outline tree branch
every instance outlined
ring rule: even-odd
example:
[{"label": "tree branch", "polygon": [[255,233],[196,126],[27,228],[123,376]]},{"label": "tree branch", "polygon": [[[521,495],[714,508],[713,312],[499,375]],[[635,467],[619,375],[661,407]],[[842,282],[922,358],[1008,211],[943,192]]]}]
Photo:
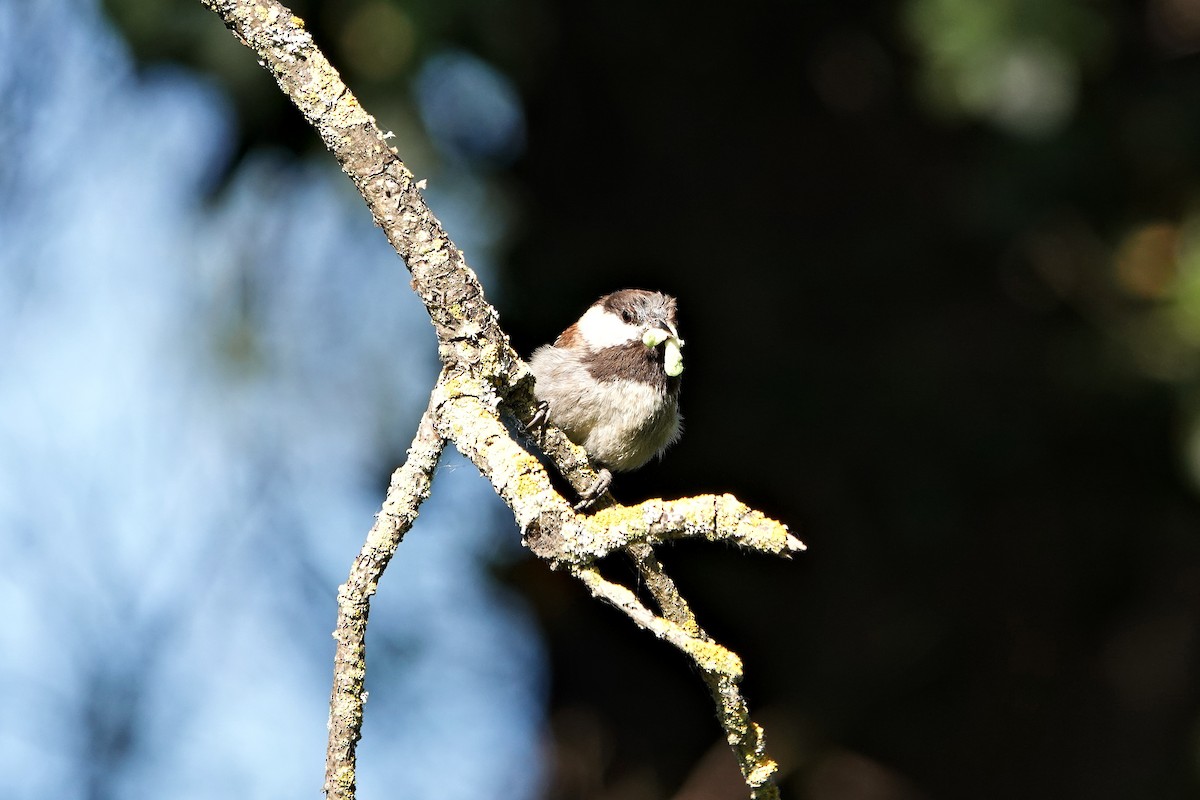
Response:
[{"label": "tree branch", "polygon": [[729,541],[747,549],[767,554],[789,556],[806,548],[783,525],[737,501],[731,494],[698,496],[669,501],[655,499],[631,506],[614,505],[599,510],[582,520],[550,549],[540,552],[537,544],[530,542],[534,552],[547,558],[574,563],[589,563],[632,544],[658,544],[679,538],[702,538],[710,542]]},{"label": "tree branch", "polygon": [[629,616],[635,623],[674,645],[691,658],[702,671],[719,674],[739,681],[742,676],[742,663],[738,656],[710,639],[698,636],[673,621],[656,616],[641,604],[634,593],[625,587],[608,581],[602,577],[595,566],[573,567],[572,572],[589,590],[597,598],[603,600]]},{"label": "tree branch", "polygon": [[512,384],[528,375],[527,368],[510,346],[493,307],[484,300],[482,286],[419,193],[421,187],[376,124],[374,118],[366,112],[313,41],[300,18],[275,0],[200,0],[223,19],[227,27],[253,52],[319,135],[364,198],[377,225],[382,228],[411,273],[413,288],[423,301],[436,329],[441,360],[447,365],[467,369],[497,385]]},{"label": "tree branch", "polygon": [[356,783],[356,745],[360,738],[365,698],[365,638],[371,599],[384,570],[416,518],[421,504],[429,496],[432,476],[446,441],[436,431],[434,410],[431,405],[423,415],[404,464],[393,473],[385,501],[351,569],[347,580],[338,590],[338,619],[333,635],[336,641],[333,688],[331,693],[326,767],[325,794],[331,800],[353,800]]},{"label": "tree branch", "polygon": [[[751,800],[778,800],[780,794],[773,780],[778,766],[766,753],[763,729],[750,719],[749,708],[737,688],[738,676],[706,667],[696,660],[717,707],[719,720],[727,735],[727,741],[733,750],[746,783],[751,790]],[[641,576],[664,616],[696,639],[707,642],[714,642],[699,625],[690,607],[662,566],[649,545],[639,544],[626,548]]]},{"label": "tree branch", "polygon": [[[628,508],[604,497],[590,515],[579,515],[556,490],[534,450],[540,450],[578,493],[591,484],[596,474],[584,451],[551,426],[535,443],[512,421],[527,422],[535,412],[529,368],[513,350],[477,278],[424,202],[418,182],[303,28],[303,22],[274,0],[203,0],[256,55],[318,133],[362,195],[373,216],[411,272],[413,289],[423,301],[435,328],[443,369],[404,465],[395,474],[383,508],[338,596],[337,642],[325,789],[328,798],[352,800],[355,789],[355,747],[361,735],[365,665],[364,637],[370,598],[382,573],[428,492],[433,469],[447,439],[472,461],[511,508],[526,546],[553,566],[566,566],[591,592],[688,655],[702,672],[752,797],[767,800],[779,797],[773,781],[777,767],[765,752],[762,729],[753,723],[736,685],[742,674],[741,659],[707,635],[655,556],[651,545],[684,537],[731,542],[748,549],[786,557],[805,548],[785,527],[727,495],[648,501]],[[629,589],[603,579],[593,562],[621,548],[633,558],[662,615],[648,610]]]}]

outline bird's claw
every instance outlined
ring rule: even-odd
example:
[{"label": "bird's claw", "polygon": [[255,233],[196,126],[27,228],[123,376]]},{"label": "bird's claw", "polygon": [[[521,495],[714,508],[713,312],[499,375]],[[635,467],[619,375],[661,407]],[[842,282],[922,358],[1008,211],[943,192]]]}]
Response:
[{"label": "bird's claw", "polygon": [[[612,473],[606,468],[600,468],[596,478],[586,490],[582,492],[580,501],[572,507],[574,511],[579,512],[587,509],[608,492],[613,479]],[[526,430],[537,438],[539,446],[544,445],[544,436],[549,420],[549,403],[543,399],[537,403],[537,409],[535,413],[526,424]]]},{"label": "bird's claw", "polygon": [[581,495],[581,500],[572,508],[577,512],[585,510],[590,507],[609,490],[613,479],[612,473],[606,468],[601,468],[598,472],[595,480]]},{"label": "bird's claw", "polygon": [[549,418],[549,403],[544,400],[537,402],[537,409],[535,413],[526,424],[527,431],[532,434],[536,433],[538,440],[540,446],[543,440],[545,431]]}]

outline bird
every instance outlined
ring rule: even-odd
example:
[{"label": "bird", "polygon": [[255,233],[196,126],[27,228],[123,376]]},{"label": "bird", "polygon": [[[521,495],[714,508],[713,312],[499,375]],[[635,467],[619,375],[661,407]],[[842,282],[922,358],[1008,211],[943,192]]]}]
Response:
[{"label": "bird", "polygon": [[679,406],[683,342],[677,330],[677,300],[668,294],[641,289],[622,289],[599,298],[552,343],[535,349],[529,363],[535,379],[534,394],[540,407],[529,427],[549,422],[563,431],[570,440],[584,448],[598,469],[598,479],[584,492],[576,510],[587,508],[608,490],[614,473],[638,469],[678,440],[683,427]]}]

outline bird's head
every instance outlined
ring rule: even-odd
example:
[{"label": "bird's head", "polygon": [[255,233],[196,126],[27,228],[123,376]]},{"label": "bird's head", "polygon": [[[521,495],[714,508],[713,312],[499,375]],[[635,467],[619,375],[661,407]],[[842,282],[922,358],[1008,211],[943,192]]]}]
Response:
[{"label": "bird's head", "polygon": [[681,350],[683,342],[678,333],[676,317],[676,299],[666,294],[638,289],[624,289],[602,297],[591,306],[575,326],[581,339],[592,350],[625,346],[634,342],[641,342],[643,346],[653,349],[663,348],[663,367],[668,376],[677,377],[683,370]]}]

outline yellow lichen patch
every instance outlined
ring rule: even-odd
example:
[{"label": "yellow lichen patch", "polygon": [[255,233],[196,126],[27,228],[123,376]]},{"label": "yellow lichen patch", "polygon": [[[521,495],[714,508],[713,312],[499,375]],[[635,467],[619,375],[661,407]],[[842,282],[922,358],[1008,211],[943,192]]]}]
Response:
[{"label": "yellow lichen patch", "polygon": [[643,505],[633,506],[614,505],[596,512],[586,519],[586,526],[606,530],[616,529],[628,532],[642,532],[648,528],[643,515]]},{"label": "yellow lichen patch", "polygon": [[515,488],[516,497],[522,500],[531,500],[547,488],[548,482],[544,475],[540,475],[535,472],[537,461],[531,455],[520,460],[524,463],[517,463],[518,473]]},{"label": "yellow lichen patch", "polygon": [[466,390],[473,387],[474,381],[467,376],[460,373],[454,373],[443,378],[441,385],[441,390],[443,395],[448,401],[472,394]]},{"label": "yellow lichen patch", "polygon": [[691,638],[689,637],[686,649],[698,666],[705,671],[724,675],[736,681],[741,679],[743,672],[743,666],[740,658],[731,651],[714,642]]},{"label": "yellow lichen patch", "polygon": [[336,770],[332,777],[333,780],[343,785],[349,786],[355,782],[355,776],[356,772],[354,766],[342,766]]},{"label": "yellow lichen patch", "polygon": [[761,786],[774,776],[778,768],[776,762],[768,758],[761,764],[752,769],[746,777],[747,783],[752,786]]}]

